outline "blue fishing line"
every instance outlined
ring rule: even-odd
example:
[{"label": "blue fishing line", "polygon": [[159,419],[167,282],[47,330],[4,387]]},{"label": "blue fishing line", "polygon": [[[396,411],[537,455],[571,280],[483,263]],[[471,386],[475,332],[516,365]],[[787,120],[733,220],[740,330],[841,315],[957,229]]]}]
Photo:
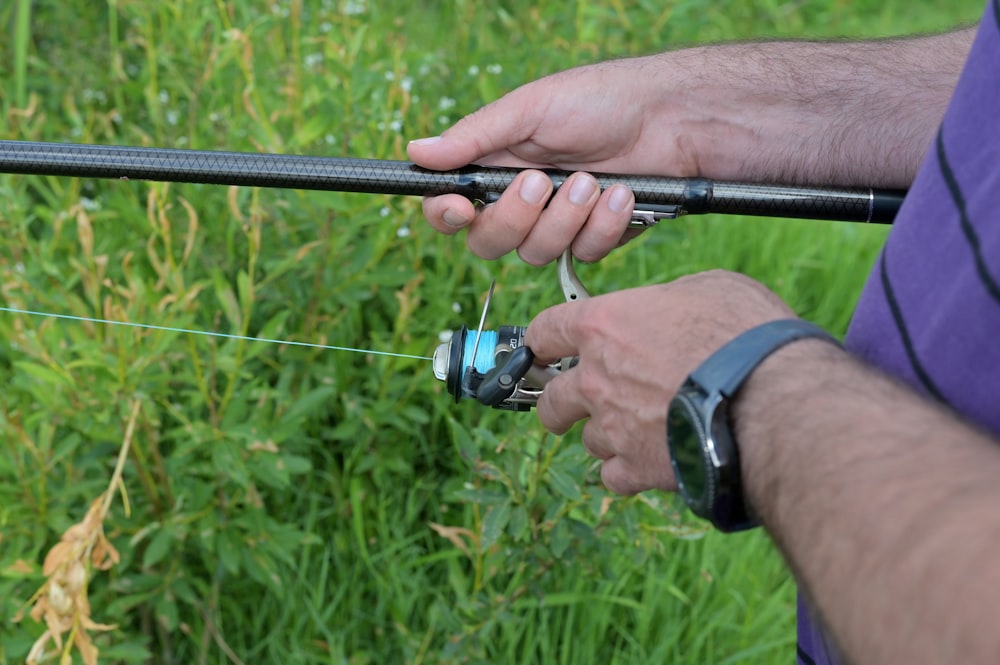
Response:
[{"label": "blue fishing line", "polygon": [[485,374],[495,366],[494,351],[498,341],[498,331],[485,330],[481,333],[481,337],[478,349],[475,349],[476,357],[472,358],[477,337],[477,332],[469,330],[467,334],[464,346],[462,364],[463,380],[468,367],[472,365],[480,374]]},{"label": "blue fishing line", "polygon": [[21,314],[85,322],[132,327],[137,328],[191,334],[203,335],[222,338],[290,345],[385,356],[425,360],[432,360],[431,357],[420,356],[364,349],[319,344],[314,343],[254,337],[207,331],[102,319],[63,314],[18,309],[7,307],[0,307],[0,311]]}]

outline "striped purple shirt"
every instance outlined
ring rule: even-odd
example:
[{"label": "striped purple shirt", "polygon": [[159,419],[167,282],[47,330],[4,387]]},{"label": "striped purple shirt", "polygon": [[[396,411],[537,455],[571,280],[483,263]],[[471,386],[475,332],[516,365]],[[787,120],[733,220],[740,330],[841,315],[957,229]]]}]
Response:
[{"label": "striped purple shirt", "polygon": [[[895,376],[931,398],[947,403],[968,418],[1000,436],[1000,0],[989,0],[972,49],[937,136],[895,222],[887,242],[863,292],[845,342],[854,353]],[[831,665],[841,662],[830,638],[821,631],[800,597],[798,663],[805,665]]]}]

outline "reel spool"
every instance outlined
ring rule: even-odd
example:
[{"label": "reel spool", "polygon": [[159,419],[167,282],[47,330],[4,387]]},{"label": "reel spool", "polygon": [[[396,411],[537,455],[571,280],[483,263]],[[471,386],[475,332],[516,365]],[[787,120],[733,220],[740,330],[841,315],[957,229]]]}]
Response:
[{"label": "reel spool", "polygon": [[527,411],[535,404],[542,390],[542,385],[533,385],[530,377],[534,356],[524,344],[525,327],[505,325],[495,330],[473,331],[464,326],[453,332],[450,340],[435,349],[432,362],[435,377],[443,381],[456,403],[465,398],[473,398],[488,406],[504,410]]},{"label": "reel spool", "polygon": [[[524,344],[525,326],[500,326],[495,332],[483,328],[492,298],[495,282],[490,285],[477,331],[470,331],[465,325],[453,332],[450,340],[439,345],[433,353],[432,366],[436,378],[445,382],[449,392],[457,402],[464,398],[475,398],[482,404],[503,410],[526,411],[536,404],[546,383],[564,370],[576,364],[578,358],[566,358],[547,366],[536,365],[533,351]],[[589,293],[574,272],[571,252],[567,248],[557,261],[557,276],[567,303],[590,298]]]}]

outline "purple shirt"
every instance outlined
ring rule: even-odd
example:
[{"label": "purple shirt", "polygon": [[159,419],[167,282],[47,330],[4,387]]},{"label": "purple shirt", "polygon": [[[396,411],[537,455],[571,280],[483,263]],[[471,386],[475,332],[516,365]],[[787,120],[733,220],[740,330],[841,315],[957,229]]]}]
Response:
[{"label": "purple shirt", "polygon": [[[989,0],[968,60],[938,134],[894,224],[888,240],[864,290],[847,335],[846,346],[858,356],[898,378],[930,398],[945,402],[969,419],[1000,436],[1000,0]],[[805,665],[830,665],[840,662],[831,639],[820,630],[800,597],[798,663]]]}]

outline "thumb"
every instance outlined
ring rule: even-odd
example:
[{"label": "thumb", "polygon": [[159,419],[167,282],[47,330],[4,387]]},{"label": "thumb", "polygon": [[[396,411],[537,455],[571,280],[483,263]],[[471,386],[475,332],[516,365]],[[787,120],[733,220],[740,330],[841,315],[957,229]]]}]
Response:
[{"label": "thumb", "polygon": [[528,97],[517,90],[462,118],[440,136],[418,139],[408,142],[407,153],[412,161],[424,167],[437,170],[445,170],[458,168],[480,160],[494,165],[521,166],[526,162],[514,158],[507,149],[522,142],[531,136],[535,126],[526,116],[532,107],[523,100]]},{"label": "thumb", "polygon": [[582,320],[586,320],[586,307],[590,300],[584,300],[568,303],[562,303],[543,310],[531,322],[526,329],[524,342],[536,356],[536,362],[548,362],[565,357],[579,355],[579,346],[580,336],[579,325]]}]

